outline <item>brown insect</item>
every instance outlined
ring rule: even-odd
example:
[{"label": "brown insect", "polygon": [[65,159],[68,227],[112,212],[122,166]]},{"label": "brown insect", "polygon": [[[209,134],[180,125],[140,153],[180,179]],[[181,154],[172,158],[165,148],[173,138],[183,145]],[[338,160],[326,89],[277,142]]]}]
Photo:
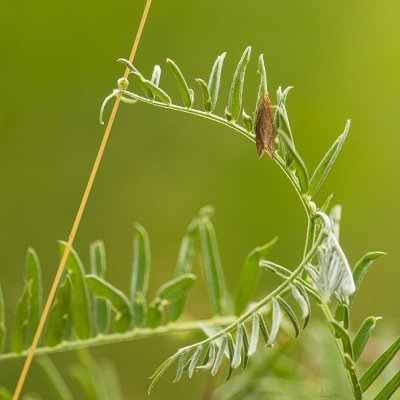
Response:
[{"label": "brown insect", "polygon": [[275,130],[274,117],[270,100],[267,92],[266,92],[260,103],[257,115],[256,128],[256,144],[258,157],[261,158],[265,150],[266,150],[269,156],[273,159],[275,150]]}]

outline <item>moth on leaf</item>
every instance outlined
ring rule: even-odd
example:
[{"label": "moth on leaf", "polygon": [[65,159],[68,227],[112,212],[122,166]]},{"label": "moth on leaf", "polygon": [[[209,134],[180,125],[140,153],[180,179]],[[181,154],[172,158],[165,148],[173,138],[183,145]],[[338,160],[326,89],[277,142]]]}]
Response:
[{"label": "moth on leaf", "polygon": [[261,158],[265,150],[266,150],[269,156],[273,159],[275,150],[275,130],[274,117],[271,102],[267,92],[265,92],[264,96],[261,101],[258,110],[256,124],[256,144],[258,157]]}]

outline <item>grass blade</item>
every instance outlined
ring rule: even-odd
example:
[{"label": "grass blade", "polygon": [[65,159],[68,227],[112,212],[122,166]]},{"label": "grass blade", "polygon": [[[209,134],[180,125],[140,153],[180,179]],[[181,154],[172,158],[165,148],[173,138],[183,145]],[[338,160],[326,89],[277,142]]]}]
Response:
[{"label": "grass blade", "polygon": [[294,312],[288,303],[278,296],[277,299],[280,305],[286,313],[291,321],[295,331],[295,337],[297,338],[300,332],[300,326],[297,318]]},{"label": "grass blade", "polygon": [[357,361],[361,355],[376,325],[376,322],[382,318],[378,317],[374,317],[370,316],[372,317],[367,317],[361,325],[353,341],[354,361]]},{"label": "grass blade", "polygon": [[27,325],[27,342],[28,348],[32,342],[38,326],[41,311],[42,281],[42,277],[41,268],[38,257],[35,251],[30,247],[27,252],[26,261],[26,278],[27,282],[31,282],[31,293],[29,301],[29,317]]},{"label": "grass blade", "polygon": [[219,369],[221,365],[224,355],[226,349],[228,344],[228,339],[226,335],[224,335],[216,357],[215,362],[211,371],[211,375],[214,376],[215,376]]},{"label": "grass blade", "polygon": [[146,305],[145,296],[147,291],[150,272],[151,258],[149,237],[146,230],[139,224],[135,224],[135,234],[133,246],[134,248],[132,274],[131,279],[130,296],[133,312],[133,326],[138,327],[143,326],[146,312]]},{"label": "grass blade", "polygon": [[235,72],[233,78],[231,86],[227,111],[231,114],[232,118],[231,117],[232,122],[236,121],[239,117],[241,113],[242,99],[243,87],[246,68],[250,58],[251,50],[250,46],[245,49],[245,50],[238,64]]},{"label": "grass blade", "polygon": [[280,323],[281,319],[280,306],[278,302],[274,297],[271,301],[272,305],[272,323],[270,335],[269,340],[267,344],[267,346],[272,347],[276,339],[277,335],[279,331]]},{"label": "grass blade", "polygon": [[0,287],[0,353],[2,352],[5,344],[6,335],[5,318],[5,307],[3,294],[1,286]]},{"label": "grass blade", "polygon": [[385,400],[390,399],[400,386],[400,370],[389,382],[381,391],[375,398],[375,400]]},{"label": "grass blade", "polygon": [[331,321],[330,323],[335,333],[335,336],[341,340],[343,345],[344,352],[348,354],[353,360],[353,349],[349,333],[348,332],[341,324],[336,321]]},{"label": "grass blade", "polygon": [[307,193],[308,185],[308,173],[307,168],[304,162],[300,156],[295,149],[293,143],[290,139],[285,132],[278,128],[279,135],[283,140],[285,144],[287,149],[290,153],[294,160],[295,165],[296,169],[296,175],[299,179],[300,187],[302,194]]},{"label": "grass blade", "polygon": [[204,263],[204,268],[212,311],[214,315],[221,315],[224,313],[225,301],[225,284],[215,231],[210,219],[211,209],[209,208],[204,208],[200,211],[199,232],[201,244]]},{"label": "grass blade", "polygon": [[130,327],[132,319],[132,310],[128,299],[125,294],[106,281],[95,275],[86,275],[86,283],[94,295],[99,298],[107,300],[116,314],[115,316],[114,327],[116,332],[121,333],[126,332]]},{"label": "grass blade", "polygon": [[210,94],[211,103],[211,107],[210,112],[214,110],[217,102],[220,84],[221,73],[224,60],[226,54],[225,52],[218,56],[213,66],[210,76],[208,84],[208,90]]},{"label": "grass blade", "polygon": [[62,341],[65,330],[67,325],[68,317],[68,313],[70,308],[71,298],[71,280],[70,276],[66,273],[64,282],[58,289],[56,299],[54,302],[49,315],[47,327],[44,339],[44,344],[49,347],[54,347]]},{"label": "grass blade", "polygon": [[[193,265],[195,253],[194,242],[195,244],[195,233],[197,232],[198,226],[197,219],[194,219],[188,227],[185,235],[182,240],[177,261],[176,272],[175,276],[178,277],[184,274],[190,273]],[[168,311],[167,321],[171,321],[173,322],[177,321],[183,312],[186,304],[187,295],[183,294],[180,298],[170,304]]]},{"label": "grass blade", "polygon": [[252,317],[252,328],[248,353],[248,357],[252,356],[255,352],[257,348],[259,333],[259,318],[257,313],[254,313]]},{"label": "grass blade", "polygon": [[317,167],[310,181],[308,192],[309,197],[313,197],[316,193],[326,178],[336,160],[338,155],[347,136],[350,126],[350,120],[348,120],[346,124],[345,128],[343,132],[337,139],[326,154],[320,163]]},{"label": "grass blade", "polygon": [[174,74],[181,94],[184,105],[188,108],[191,108],[193,101],[192,97],[189,91],[189,88],[185,79],[182,73],[179,68],[174,61],[168,58],[167,58],[166,62],[167,62]]},{"label": "grass blade", "polygon": [[388,364],[394,357],[400,349],[400,336],[368,369],[365,373],[360,380],[361,388],[364,393],[368,388],[382,372]]},{"label": "grass blade", "polygon": [[26,282],[23,292],[18,302],[14,325],[11,342],[11,347],[14,353],[19,353],[23,351],[27,346],[27,325],[29,317],[29,304],[31,292],[31,282]]},{"label": "grass blade", "polygon": [[[89,308],[89,297],[84,275],[84,269],[81,261],[75,250],[71,248],[66,261],[65,267],[71,279],[72,286],[71,297],[71,304],[70,309],[74,330],[78,339],[87,339],[91,333],[91,322]],[[60,255],[63,256],[66,246],[66,242],[59,242]]]},{"label": "grass blade", "polygon": [[202,90],[203,98],[203,102],[204,110],[209,113],[210,112],[212,111],[211,97],[209,91],[209,89],[206,83],[201,79],[199,78],[195,81],[198,82]]},{"label": "grass blade", "polygon": [[[106,262],[106,257],[104,245],[103,241],[98,241],[90,244],[90,257],[91,273],[99,277],[100,278],[104,279],[107,267]],[[104,333],[107,331],[109,319],[109,307],[106,300],[100,299],[94,296],[92,300],[93,300],[93,305],[94,325],[96,333]]]},{"label": "grass blade", "polygon": [[235,313],[238,317],[244,311],[253,292],[257,282],[260,272],[259,261],[268,255],[271,249],[277,241],[276,237],[272,241],[251,251],[247,256],[240,276],[235,298]]},{"label": "grass blade", "polygon": [[260,78],[258,89],[257,98],[256,104],[253,116],[252,124],[253,130],[254,132],[256,125],[257,114],[260,104],[260,103],[266,92],[268,92],[267,84],[267,80],[265,66],[263,57],[263,53],[259,56],[258,63],[258,67],[257,72]]},{"label": "grass blade", "polygon": [[354,282],[356,286],[356,290],[349,298],[349,306],[350,308],[358,291],[361,283],[369,268],[373,261],[382,255],[387,254],[383,252],[370,252],[365,255],[361,260],[359,260],[353,272],[353,276]]}]

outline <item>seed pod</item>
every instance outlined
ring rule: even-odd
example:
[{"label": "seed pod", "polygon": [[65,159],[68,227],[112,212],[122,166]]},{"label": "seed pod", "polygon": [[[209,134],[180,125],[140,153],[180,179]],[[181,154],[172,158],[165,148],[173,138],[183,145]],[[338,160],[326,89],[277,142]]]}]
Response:
[{"label": "seed pod", "polygon": [[275,147],[275,129],[274,118],[272,110],[271,102],[268,95],[268,92],[265,92],[264,96],[261,101],[258,110],[256,126],[256,140],[257,152],[259,159],[263,154],[264,150],[266,150],[269,156],[272,158],[274,157]]}]

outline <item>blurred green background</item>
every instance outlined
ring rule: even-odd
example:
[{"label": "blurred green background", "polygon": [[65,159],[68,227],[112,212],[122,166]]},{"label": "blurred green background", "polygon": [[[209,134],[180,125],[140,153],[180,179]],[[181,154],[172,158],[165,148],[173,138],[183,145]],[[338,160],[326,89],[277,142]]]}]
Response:
[{"label": "blurred green background", "polygon": [[[399,277],[398,217],[399,176],[397,164],[399,143],[400,51],[399,1],[271,1],[153,1],[134,64],[148,77],[154,64],[162,65],[161,85],[180,101],[173,77],[164,61],[168,56],[178,63],[199,99],[201,95],[194,78],[207,79],[216,56],[226,50],[218,109],[221,114],[226,104],[232,74],[246,45],[254,47],[245,83],[244,107],[252,113],[256,95],[258,54],[264,53],[270,95],[274,102],[278,85],[295,87],[288,96],[287,107],[297,146],[311,171],[343,129],[347,118],[352,118],[352,127],[339,159],[316,199],[319,204],[333,191],[335,202],[343,205],[342,244],[352,265],[367,251],[383,250],[389,253],[372,268],[354,310],[354,321],[360,321],[367,315],[383,315],[386,319],[379,329],[398,328]],[[67,238],[105,128],[98,123],[99,107],[123,73],[123,66],[114,61],[120,57],[128,58],[145,1],[6,2],[2,5],[0,83],[1,241],[0,281],[6,298],[8,324],[11,329],[16,301],[22,288],[23,265],[27,246],[35,247],[42,263],[46,293],[54,276],[59,258],[56,240]],[[213,204],[217,210],[214,219],[229,290],[234,290],[241,265],[248,251],[278,235],[280,240],[270,258],[292,268],[300,260],[305,232],[305,216],[296,195],[275,164],[266,157],[258,161],[255,146],[233,131],[204,120],[141,104],[130,106],[122,103],[74,245],[87,265],[89,242],[101,238],[106,242],[109,281],[126,290],[131,266],[133,224],[136,220],[146,227],[151,238],[153,264],[150,293],[173,274],[180,240],[188,223],[202,205]],[[115,359],[127,399],[144,399],[150,373],[165,357],[194,337],[175,336],[97,348],[94,354]],[[201,376],[174,386],[164,379],[152,399],[183,398],[201,399],[205,378]],[[0,383],[13,389],[22,361],[0,364]],[[200,316],[208,316],[208,305],[199,291],[193,298],[192,309]],[[33,368],[25,388],[36,388],[40,374]],[[269,287],[265,277],[258,289],[259,296]],[[62,361],[72,355],[55,357]]]}]

